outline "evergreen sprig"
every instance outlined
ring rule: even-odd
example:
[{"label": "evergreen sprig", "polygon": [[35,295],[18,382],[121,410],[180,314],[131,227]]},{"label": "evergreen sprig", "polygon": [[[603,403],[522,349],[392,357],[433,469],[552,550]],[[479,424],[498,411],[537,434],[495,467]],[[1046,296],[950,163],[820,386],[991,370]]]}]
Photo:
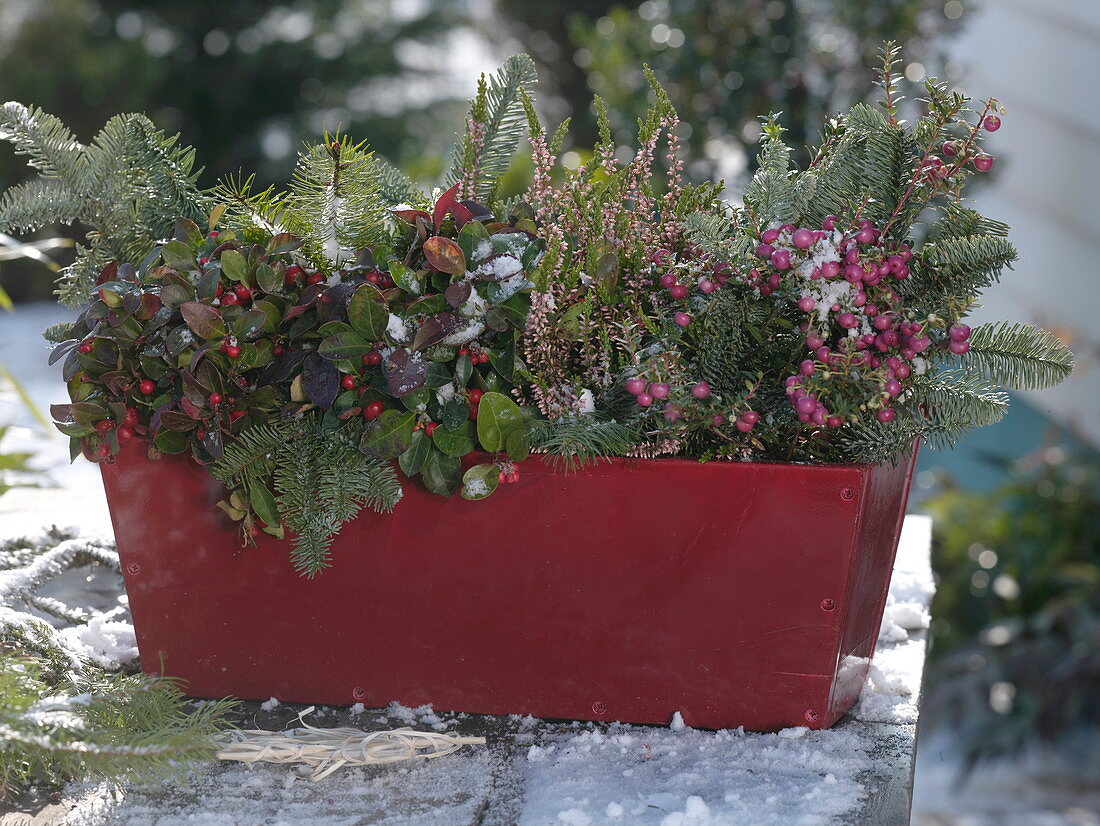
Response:
[{"label": "evergreen sprig", "polygon": [[458,137],[453,153],[451,168],[447,176],[448,186],[467,178],[473,185],[475,197],[486,201],[491,197],[498,179],[507,171],[526,126],[526,118],[521,96],[531,90],[537,82],[537,73],[533,61],[527,55],[519,54],[509,58],[491,78],[482,77],[468,113],[466,132]]},{"label": "evergreen sprig", "polygon": [[562,469],[573,470],[602,459],[625,455],[631,448],[645,440],[645,434],[636,426],[590,416],[571,416],[552,421],[537,420],[530,423],[528,433],[532,449],[548,456]]},{"label": "evergreen sprig", "polygon": [[970,348],[965,361],[966,369],[979,373],[988,382],[1011,389],[1022,390],[1037,390],[1053,386],[1067,378],[1074,367],[1074,354],[1049,331],[1035,326],[1017,323],[1000,322],[975,326],[969,340]]}]

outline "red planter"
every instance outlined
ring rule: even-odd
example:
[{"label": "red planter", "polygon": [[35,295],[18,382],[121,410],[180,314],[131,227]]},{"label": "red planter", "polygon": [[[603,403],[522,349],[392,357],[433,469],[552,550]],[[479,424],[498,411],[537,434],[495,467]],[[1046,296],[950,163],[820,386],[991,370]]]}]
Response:
[{"label": "red planter", "polygon": [[897,466],[826,466],[614,460],[563,476],[535,457],[524,464],[522,479],[481,502],[439,498],[411,483],[393,515],[365,515],[346,527],[334,545],[334,568],[309,581],[293,572],[285,544],[264,536],[257,549],[240,549],[233,529],[213,504],[223,494],[207,471],[180,456],[151,462],[136,443],[102,469],[144,668],[186,680],[190,694],[344,705],[433,704],[439,710],[665,724],[677,710],[691,727],[773,730],[794,725],[830,727],[857,698],[877,637],[912,472],[913,458]]}]

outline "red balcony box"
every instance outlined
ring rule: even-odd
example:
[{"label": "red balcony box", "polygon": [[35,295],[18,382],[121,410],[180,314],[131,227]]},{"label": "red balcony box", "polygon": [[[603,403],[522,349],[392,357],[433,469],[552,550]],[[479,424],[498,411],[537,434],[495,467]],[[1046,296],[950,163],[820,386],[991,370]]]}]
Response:
[{"label": "red balcony box", "polygon": [[365,514],[344,528],[333,545],[333,567],[309,581],[292,570],[286,543],[264,536],[257,548],[241,549],[232,525],[213,504],[224,494],[209,472],[181,455],[150,461],[135,442],[103,474],[144,669],[183,679],[191,695],[342,705],[431,704],[438,710],[667,725],[676,710],[691,727],[773,730],[795,725],[829,727],[854,703],[873,654],[905,508],[915,453],[897,466],[819,466],[659,460],[614,460],[563,474],[537,456],[524,463],[521,480],[478,502],[439,498],[412,483],[392,515]]}]

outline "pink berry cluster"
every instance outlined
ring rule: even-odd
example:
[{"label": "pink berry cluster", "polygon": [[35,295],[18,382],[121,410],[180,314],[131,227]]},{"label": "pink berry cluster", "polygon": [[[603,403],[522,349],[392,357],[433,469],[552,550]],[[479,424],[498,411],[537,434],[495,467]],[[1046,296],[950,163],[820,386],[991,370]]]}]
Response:
[{"label": "pink berry cluster", "polygon": [[[674,269],[664,272],[658,279],[659,287],[667,292],[667,296],[684,308],[675,312],[673,316],[674,323],[681,327],[686,327],[691,324],[692,316],[686,310],[690,309],[689,302],[694,288],[704,295],[710,295],[724,286],[731,277],[729,270],[723,265],[714,265],[710,272],[703,275],[682,273]],[[673,253],[667,249],[662,248],[655,251],[651,257],[652,262],[659,267],[670,265],[673,259]],[[686,250],[681,260],[695,258],[691,250]]]},{"label": "pink berry cluster", "polygon": [[[637,404],[643,408],[653,408],[657,403],[665,420],[670,423],[679,421],[684,418],[684,406],[669,399],[673,394],[673,387],[668,382],[649,382],[641,377],[632,377],[625,382],[626,391],[634,396]],[[701,402],[711,397],[711,386],[705,381],[700,381],[684,388],[675,395]]]},{"label": "pink berry cluster", "polygon": [[[820,427],[840,427],[866,411],[885,424],[896,419],[894,403],[914,369],[913,363],[934,343],[928,331],[939,320],[932,317],[919,319],[906,309],[892,285],[909,277],[913,253],[908,243],[889,243],[872,221],[863,220],[842,231],[835,216],[827,216],[816,231],[787,224],[762,231],[755,254],[763,262],[749,272],[746,281],[765,295],[789,300],[808,316],[801,326],[810,357],[802,360],[796,373],[786,378],[786,392],[801,422]],[[956,324],[949,329],[946,347],[959,356],[968,350],[969,327]]]}]

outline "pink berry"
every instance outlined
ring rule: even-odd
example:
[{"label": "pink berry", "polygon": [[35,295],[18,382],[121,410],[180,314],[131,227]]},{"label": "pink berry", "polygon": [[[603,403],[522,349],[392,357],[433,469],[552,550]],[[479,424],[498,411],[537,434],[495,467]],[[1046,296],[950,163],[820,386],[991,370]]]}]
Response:
[{"label": "pink berry", "polygon": [[753,429],[754,425],[748,422],[741,418],[740,418],[735,422],[735,426],[738,431],[745,433],[749,432]]},{"label": "pink berry", "polygon": [[678,284],[674,284],[669,290],[670,297],[674,299],[684,299],[687,295],[687,289],[684,285]]},{"label": "pink berry", "polygon": [[671,260],[672,254],[669,250],[662,248],[657,250],[652,254],[651,259],[654,263],[659,265],[664,264]]},{"label": "pink berry", "polygon": [[715,426],[720,426],[724,424],[726,420],[724,415],[720,414],[716,414],[712,416],[712,424]]},{"label": "pink berry", "polygon": [[828,261],[821,265],[820,270],[822,277],[827,279],[836,277],[840,272],[840,264],[836,261]]},{"label": "pink berry", "polygon": [[668,288],[673,286],[676,282],[676,277],[671,273],[665,273],[660,278],[659,282],[662,287]]},{"label": "pink berry", "polygon": [[779,238],[780,230],[772,228],[762,233],[761,237],[761,241],[766,244],[772,244]]},{"label": "pink berry", "polygon": [[701,292],[705,294],[709,294],[713,292],[718,288],[716,284],[708,279],[700,279],[698,286]]},{"label": "pink berry", "polygon": [[800,367],[800,372],[804,375],[808,376],[813,374],[815,370],[814,360],[806,359],[801,362]]},{"label": "pink berry", "polygon": [[813,310],[816,304],[816,302],[814,298],[810,296],[802,296],[797,303],[798,309],[804,312],[809,312]]},{"label": "pink berry", "polygon": [[791,238],[791,243],[798,249],[804,250],[810,247],[814,241],[814,234],[809,230],[801,228],[794,231]]},{"label": "pink berry", "polygon": [[990,132],[995,132],[1001,127],[1001,121],[1000,117],[994,114],[990,114],[983,120],[983,125],[986,130]]},{"label": "pink berry", "polygon": [[973,164],[976,169],[981,172],[988,172],[993,168],[995,159],[994,157],[984,153],[977,156],[973,159]]},{"label": "pink berry", "polygon": [[678,326],[685,327],[691,323],[691,316],[686,313],[678,312],[674,316],[674,321]]},{"label": "pink berry", "polygon": [[840,326],[846,329],[852,329],[859,325],[856,317],[851,313],[847,312],[839,315],[837,321]]},{"label": "pink berry", "polygon": [[640,378],[632,378],[627,381],[625,386],[627,391],[628,392],[636,396],[644,392],[646,388],[646,382]]},{"label": "pink berry", "polygon": [[942,151],[945,156],[950,157],[956,157],[959,152],[959,146],[957,142],[948,140],[942,146]]},{"label": "pink berry", "polygon": [[894,410],[890,408],[884,408],[876,412],[876,417],[880,422],[885,423],[892,422],[895,418],[896,414]]},{"label": "pink berry", "polygon": [[817,406],[817,402],[812,398],[808,396],[803,397],[798,399],[795,405],[797,411],[808,415],[813,413]]},{"label": "pink berry", "polygon": [[868,228],[864,228],[859,231],[856,236],[857,242],[861,244],[868,244],[874,241],[878,234],[872,229]]},{"label": "pink berry", "polygon": [[853,284],[857,283],[863,279],[865,274],[863,269],[860,265],[852,263],[854,264],[848,264],[844,269],[844,276],[846,280]]},{"label": "pink berry", "polygon": [[758,412],[751,410],[747,410],[741,413],[739,418],[751,425],[755,425],[760,419],[760,415]]},{"label": "pink berry", "polygon": [[823,219],[822,226],[822,230],[831,231],[835,229],[836,223],[839,220],[837,216],[833,215],[828,215]]},{"label": "pink berry", "polygon": [[827,425],[832,428],[836,428],[842,426],[843,422],[842,418],[838,416],[832,416],[827,418]]},{"label": "pink berry", "polygon": [[639,405],[643,407],[650,407],[653,402],[653,397],[647,393],[641,393],[637,395],[636,400]]},{"label": "pink berry", "polygon": [[648,388],[648,394],[650,395],[655,399],[664,399],[668,398],[670,391],[670,386],[666,383],[651,383]]},{"label": "pink berry", "polygon": [[666,421],[673,422],[677,421],[683,418],[683,415],[680,410],[673,405],[666,405],[663,415]]},{"label": "pink berry", "polygon": [[884,387],[885,392],[892,397],[899,395],[902,389],[901,383],[895,379],[890,379]]},{"label": "pink berry", "polygon": [[970,348],[969,342],[965,341],[953,341],[949,341],[948,348],[953,354],[962,355],[968,352]]},{"label": "pink berry", "polygon": [[770,258],[771,265],[778,270],[787,270],[790,266],[790,254],[788,250],[780,249],[771,253]]},{"label": "pink berry", "polygon": [[971,334],[971,328],[966,325],[959,324],[957,325],[953,325],[949,328],[948,333],[950,340],[955,341],[964,341],[968,340]]},{"label": "pink berry", "polygon": [[762,243],[756,249],[756,255],[763,259],[768,259],[774,251],[774,249],[770,244]]},{"label": "pink berry", "polygon": [[820,348],[824,345],[824,339],[818,333],[810,333],[806,338],[806,345],[809,349],[816,350]]},{"label": "pink berry", "polygon": [[691,392],[694,397],[698,399],[706,399],[711,393],[711,388],[708,382],[702,381],[691,387]]}]

